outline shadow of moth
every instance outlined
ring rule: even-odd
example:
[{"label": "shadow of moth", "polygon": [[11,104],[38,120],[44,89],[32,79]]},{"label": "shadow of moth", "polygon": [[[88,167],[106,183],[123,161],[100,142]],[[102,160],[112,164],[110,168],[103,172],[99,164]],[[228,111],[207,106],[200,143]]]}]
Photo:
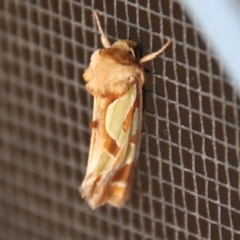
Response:
[{"label": "shadow of moth", "polygon": [[139,60],[135,58],[134,49],[137,44],[129,40],[118,40],[112,45],[105,34],[100,22],[98,12],[94,11],[95,18],[101,35],[101,41],[104,48],[96,50],[92,55],[89,66],[83,74],[83,78],[86,82],[86,88],[89,93],[93,95],[94,99],[93,120],[90,124],[92,131],[90,150],[87,169],[85,177],[80,188],[81,197],[86,199],[92,209],[95,209],[107,203],[115,207],[120,207],[128,200],[131,190],[134,166],[139,152],[141,132],[142,110],[142,86],[144,83],[144,74],[142,64],[153,59],[158,55],[162,53],[171,42],[171,39],[159,50],[145,56]]}]

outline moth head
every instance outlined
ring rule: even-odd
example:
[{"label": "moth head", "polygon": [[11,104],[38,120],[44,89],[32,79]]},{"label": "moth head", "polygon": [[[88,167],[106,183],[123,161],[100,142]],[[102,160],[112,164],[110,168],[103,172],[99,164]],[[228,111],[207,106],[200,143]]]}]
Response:
[{"label": "moth head", "polygon": [[116,48],[122,51],[130,53],[133,57],[135,60],[135,49],[137,45],[134,41],[128,40],[119,40],[115,42],[112,46],[112,48]]}]

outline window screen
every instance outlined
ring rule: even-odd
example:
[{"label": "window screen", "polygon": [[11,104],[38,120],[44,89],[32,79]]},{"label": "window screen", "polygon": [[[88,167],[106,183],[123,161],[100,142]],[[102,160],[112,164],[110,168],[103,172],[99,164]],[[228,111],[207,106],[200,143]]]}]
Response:
[{"label": "window screen", "polygon": [[[0,240],[33,240],[90,239],[95,240],[118,239],[130,240],[143,239],[238,239],[240,235],[239,172],[239,129],[240,108],[238,95],[230,84],[221,60],[214,55],[208,37],[203,37],[204,33],[186,14],[184,6],[177,0],[144,1],[140,0],[89,1],[85,0],[28,0],[0,0],[0,190]],[[101,46],[100,35],[92,15],[93,9],[98,9],[102,14],[101,20],[107,35],[112,42],[120,38],[128,38],[140,43],[143,48],[143,54],[158,50],[170,37],[173,41],[163,54],[147,64],[146,82],[143,91],[144,102],[143,115],[143,130],[141,148],[135,172],[134,187],[129,201],[120,209],[104,206],[94,211],[80,198],[78,190],[86,170],[90,138],[90,124],[92,116],[93,99],[85,90],[82,75],[89,63],[91,54]]]}]

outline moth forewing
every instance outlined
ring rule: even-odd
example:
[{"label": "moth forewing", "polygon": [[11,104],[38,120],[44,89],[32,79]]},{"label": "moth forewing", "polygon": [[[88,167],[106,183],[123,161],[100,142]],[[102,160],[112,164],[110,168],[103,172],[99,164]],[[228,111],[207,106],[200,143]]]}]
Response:
[{"label": "moth forewing", "polygon": [[101,104],[95,105],[94,113],[98,113],[93,115],[99,119],[103,119],[97,125],[97,129],[93,128],[92,133],[88,166],[86,175],[81,188],[81,195],[86,198],[93,209],[106,203],[119,207],[123,205],[126,199],[126,194],[129,195],[129,187],[126,185],[131,184],[130,182],[133,174],[131,174],[136,157],[137,151],[133,151],[132,148],[139,148],[139,138],[141,127],[141,121],[136,120],[141,116],[141,84],[134,84],[124,95],[114,100],[105,106],[105,110],[100,107],[104,105],[102,101]]},{"label": "moth forewing", "polygon": [[108,203],[116,207],[121,207],[129,197],[132,183],[133,170],[138,153],[140,144],[140,139],[142,115],[142,86],[144,82],[144,75],[141,64],[151,60],[162,52],[170,42],[170,40],[159,51],[150,54],[139,60],[135,59],[133,48],[137,45],[135,42],[127,40],[119,40],[112,45],[104,33],[97,12],[93,11],[95,16],[101,36],[102,45],[106,48],[95,51],[92,56],[89,66],[84,72],[83,77],[86,82],[86,89],[93,95],[94,99],[93,120],[90,125],[92,132],[87,171],[80,189],[81,196],[87,200],[92,209]]}]

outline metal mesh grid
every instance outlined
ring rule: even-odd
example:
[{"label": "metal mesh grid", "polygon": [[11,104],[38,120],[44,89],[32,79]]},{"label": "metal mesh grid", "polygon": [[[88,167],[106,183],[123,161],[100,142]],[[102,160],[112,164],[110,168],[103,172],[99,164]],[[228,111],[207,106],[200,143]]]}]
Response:
[{"label": "metal mesh grid", "polygon": [[[227,81],[221,61],[213,55],[207,37],[204,42],[200,37],[201,30],[188,19],[183,5],[178,1],[171,0],[151,1],[89,1],[35,0],[27,1],[1,0],[0,5],[0,169],[0,239],[25,239],[197,239],[236,239],[240,236],[239,172],[239,122],[240,112],[239,101],[233,87]],[[93,212],[79,196],[78,189],[86,170],[90,133],[89,124],[92,114],[92,97],[85,91],[82,75],[94,50],[101,47],[99,34],[92,17],[92,9],[99,9],[103,14],[102,21],[111,40],[128,37],[143,44],[146,53],[158,49],[170,36],[174,42],[161,56],[145,67],[155,70],[155,74],[146,74],[142,146],[135,174],[135,183],[130,201],[120,210],[105,206]]]}]

